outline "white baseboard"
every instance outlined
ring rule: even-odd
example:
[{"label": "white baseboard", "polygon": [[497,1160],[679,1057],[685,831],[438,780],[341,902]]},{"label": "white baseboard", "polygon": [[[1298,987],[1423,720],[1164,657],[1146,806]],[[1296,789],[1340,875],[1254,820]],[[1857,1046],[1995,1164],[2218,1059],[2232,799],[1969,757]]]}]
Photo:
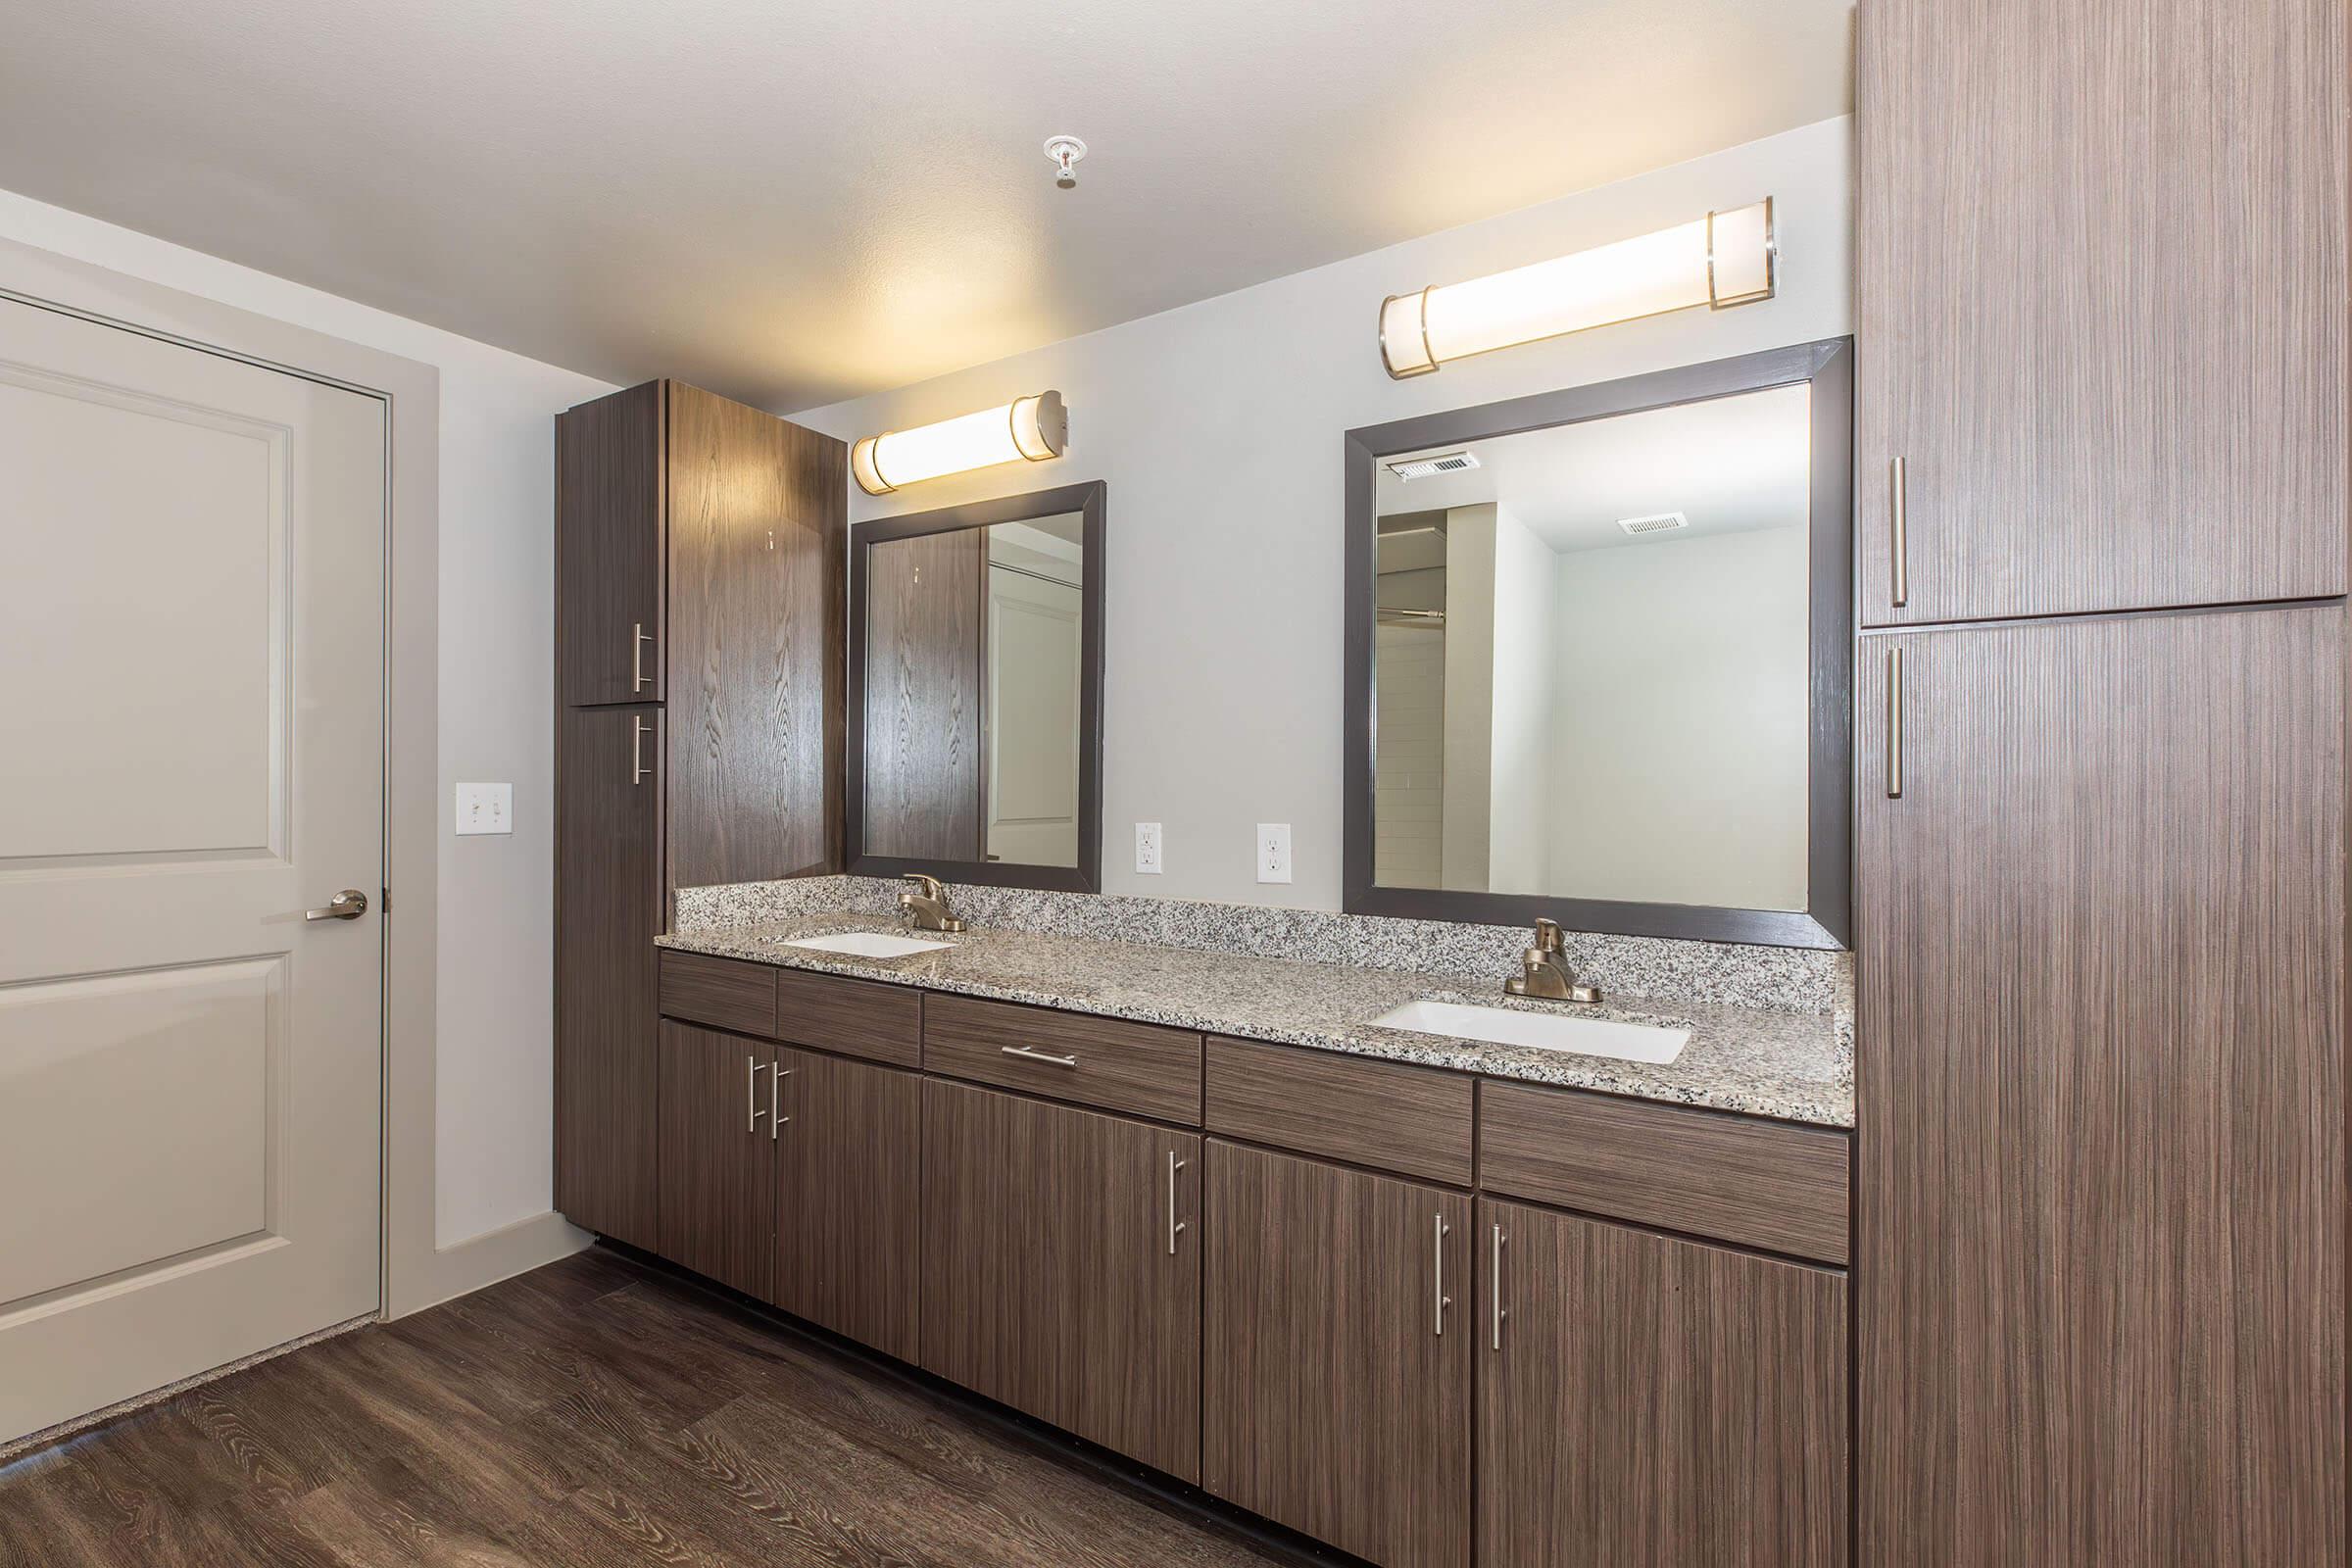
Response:
[{"label": "white baseboard", "polygon": [[594,1238],[551,1209],[435,1250],[428,1279],[399,1291],[387,1317],[402,1317],[478,1290],[569,1255],[593,1244]]}]

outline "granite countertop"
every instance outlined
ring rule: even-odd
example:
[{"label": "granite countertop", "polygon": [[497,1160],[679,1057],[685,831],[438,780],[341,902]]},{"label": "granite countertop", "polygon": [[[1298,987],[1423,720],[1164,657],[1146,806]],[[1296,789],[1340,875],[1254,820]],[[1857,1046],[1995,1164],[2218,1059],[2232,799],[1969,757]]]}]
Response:
[{"label": "granite countertop", "polygon": [[[1503,999],[1495,978],[1416,974],[1285,958],[1248,956],[1120,941],[980,928],[946,937],[952,948],[891,960],[785,947],[787,940],[856,931],[909,934],[897,922],[866,914],[808,914],[756,924],[692,929],[657,939],[664,947],[807,970],[1067,1009],[1515,1079],[1837,1127],[1854,1125],[1851,1040],[1836,1015],[1645,1000],[1588,1006]],[[1412,1000],[1439,1000],[1688,1028],[1692,1037],[1671,1064],[1657,1065],[1375,1027],[1366,1021]]]}]

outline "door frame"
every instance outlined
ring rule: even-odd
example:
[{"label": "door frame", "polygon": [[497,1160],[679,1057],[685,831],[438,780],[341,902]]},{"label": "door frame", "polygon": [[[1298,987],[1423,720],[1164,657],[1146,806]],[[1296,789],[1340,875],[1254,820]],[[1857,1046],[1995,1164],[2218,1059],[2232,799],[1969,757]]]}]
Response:
[{"label": "door frame", "polygon": [[399,1317],[573,1250],[567,1236],[549,1237],[539,1216],[443,1250],[436,1246],[436,994],[438,778],[438,420],[440,378],[438,368],[1,237],[0,299],[60,313],[375,398],[385,406],[385,791],[382,948],[381,1026],[382,1114],[379,1177],[379,1317]]}]

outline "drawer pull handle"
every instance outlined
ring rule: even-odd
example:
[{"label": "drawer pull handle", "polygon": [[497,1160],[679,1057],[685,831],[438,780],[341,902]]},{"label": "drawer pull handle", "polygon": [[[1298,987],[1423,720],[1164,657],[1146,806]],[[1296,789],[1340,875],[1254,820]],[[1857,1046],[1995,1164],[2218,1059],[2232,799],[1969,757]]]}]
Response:
[{"label": "drawer pull handle", "polygon": [[1176,1255],[1179,1234],[1186,1230],[1186,1224],[1176,1218],[1178,1173],[1187,1166],[1172,1151],[1168,1155],[1167,1176],[1167,1214],[1168,1218],[1167,1250],[1170,1256]]},{"label": "drawer pull handle", "polygon": [[1446,1313],[1450,1304],[1450,1298],[1445,1294],[1444,1281],[1445,1243],[1449,1230],[1441,1213],[1435,1217],[1434,1233],[1435,1243],[1434,1294],[1435,1298],[1434,1334],[1441,1338],[1444,1332]]},{"label": "drawer pull handle", "polygon": [[1078,1064],[1075,1055],[1058,1055],[1041,1052],[1025,1047],[1004,1047],[1000,1049],[1004,1054],[1064,1067],[1074,1067]]}]

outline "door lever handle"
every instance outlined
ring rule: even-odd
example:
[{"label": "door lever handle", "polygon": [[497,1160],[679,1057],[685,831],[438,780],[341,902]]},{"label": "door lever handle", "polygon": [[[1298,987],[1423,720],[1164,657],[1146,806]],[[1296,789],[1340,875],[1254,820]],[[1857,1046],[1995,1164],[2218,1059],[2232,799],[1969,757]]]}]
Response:
[{"label": "door lever handle", "polygon": [[334,896],[327,906],[305,910],[305,921],[339,920],[356,920],[367,912],[368,902],[364,893],[355,889],[346,889]]}]

